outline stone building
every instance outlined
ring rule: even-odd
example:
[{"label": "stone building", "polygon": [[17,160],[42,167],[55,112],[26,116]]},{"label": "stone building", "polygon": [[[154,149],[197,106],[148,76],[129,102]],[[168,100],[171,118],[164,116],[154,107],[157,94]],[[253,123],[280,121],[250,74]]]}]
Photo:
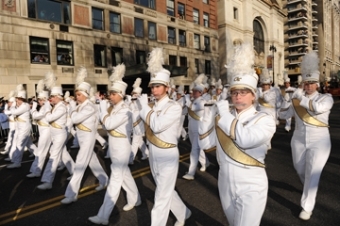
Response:
[{"label": "stone building", "polygon": [[150,76],[145,72],[147,56],[153,47],[164,47],[165,67],[169,69],[174,77],[175,84],[182,84],[189,85],[197,73],[205,73],[209,75],[217,75],[219,71],[218,55],[217,4],[216,0],[166,0],[162,1],[150,0],[123,0],[119,1],[111,0],[74,0],[70,1],[62,0],[0,0],[0,96],[5,96],[20,83],[25,85],[29,96],[34,96],[37,82],[42,79],[47,71],[52,71],[58,78],[57,83],[67,90],[73,91],[77,71],[80,66],[86,66],[89,73],[88,81],[100,91],[106,91],[108,83],[108,68],[123,62],[127,67],[125,80],[131,85],[136,77],[143,78],[143,86],[146,87]]}]

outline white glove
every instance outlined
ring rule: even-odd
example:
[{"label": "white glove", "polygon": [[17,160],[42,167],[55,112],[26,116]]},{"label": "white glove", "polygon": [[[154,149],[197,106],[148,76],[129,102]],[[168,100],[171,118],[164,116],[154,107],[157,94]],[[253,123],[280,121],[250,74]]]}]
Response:
[{"label": "white glove", "polygon": [[216,103],[220,116],[223,116],[227,114],[227,112],[228,114],[230,110],[229,109],[229,102],[226,100],[222,100]]},{"label": "white glove", "polygon": [[138,99],[139,102],[141,106],[149,105],[148,104],[148,98],[147,94],[143,94],[139,96]]},{"label": "white glove", "polygon": [[295,89],[297,90],[293,93],[292,98],[297,98],[295,99],[301,100],[303,95],[303,89],[299,88],[297,89]]},{"label": "white glove", "polygon": [[263,98],[263,92],[261,88],[257,90],[259,91],[258,92],[259,98]]},{"label": "white glove", "polygon": [[289,102],[290,101],[290,97],[288,93],[285,93],[284,98],[285,101]]},{"label": "white glove", "polygon": [[4,110],[8,110],[8,104],[6,102]]},{"label": "white glove", "polygon": [[191,102],[190,98],[190,94],[186,94],[185,97],[184,95],[186,103],[190,103]]},{"label": "white glove", "polygon": [[126,100],[129,104],[130,103],[132,98],[131,95],[126,95]]},{"label": "white glove", "polygon": [[76,102],[72,100],[72,101],[69,102],[70,108],[70,113],[74,111],[76,108]]},{"label": "white glove", "polygon": [[35,101],[33,101],[32,106],[32,110],[36,110],[37,108],[38,103]]},{"label": "white glove", "polygon": [[107,104],[107,100],[102,100],[100,103],[100,111],[102,114],[106,114],[107,112],[107,107],[108,109]]}]

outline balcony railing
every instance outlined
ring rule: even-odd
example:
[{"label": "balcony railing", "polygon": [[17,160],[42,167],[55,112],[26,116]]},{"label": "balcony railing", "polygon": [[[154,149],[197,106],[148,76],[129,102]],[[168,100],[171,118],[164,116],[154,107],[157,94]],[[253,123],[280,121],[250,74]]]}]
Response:
[{"label": "balcony railing", "polygon": [[288,13],[291,13],[301,11],[307,11],[307,8],[303,6],[301,7],[296,7],[288,8],[287,12],[288,10]]},{"label": "balcony railing", "polygon": [[289,39],[304,38],[308,38],[308,35],[306,34],[298,35],[300,34],[293,34],[295,35],[291,35],[287,38]]},{"label": "balcony railing", "polygon": [[288,0],[287,5],[291,5],[302,2],[307,2],[307,0]]},{"label": "balcony railing", "polygon": [[303,16],[299,17],[292,17],[288,19],[288,22],[298,21],[303,20],[307,20],[307,17]]}]

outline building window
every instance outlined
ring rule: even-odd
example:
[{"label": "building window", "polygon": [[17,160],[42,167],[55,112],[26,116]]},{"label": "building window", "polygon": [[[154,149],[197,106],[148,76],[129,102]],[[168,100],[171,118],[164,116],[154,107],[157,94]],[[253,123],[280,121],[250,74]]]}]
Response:
[{"label": "building window", "polygon": [[234,7],[233,10],[234,19],[238,20],[238,8]]},{"label": "building window", "polygon": [[155,0],[134,0],[135,4],[139,4],[139,5],[153,9],[155,9]]},{"label": "building window", "polygon": [[205,45],[204,49],[206,52],[210,52],[211,51],[210,44],[210,38],[208,36],[204,36],[204,47]]},{"label": "building window", "polygon": [[75,89],[75,85],[73,84],[62,84],[61,86],[64,93],[67,91],[69,91],[70,95],[71,96],[75,96],[75,91],[74,93]]},{"label": "building window", "polygon": [[186,32],[183,30],[179,30],[179,45],[185,47],[186,45]]},{"label": "building window", "polygon": [[113,66],[117,66],[119,64],[123,63],[123,50],[122,48],[112,47],[111,46],[111,50],[112,64]]},{"label": "building window", "polygon": [[92,28],[95,29],[100,30],[104,30],[104,23],[103,10],[101,9],[96,8],[92,8]]},{"label": "building window", "polygon": [[180,66],[185,67],[187,67],[187,57],[180,57]]},{"label": "building window", "polygon": [[208,13],[204,13],[203,16],[204,27],[209,27],[209,14]]},{"label": "building window", "polygon": [[200,35],[196,34],[194,34],[194,48],[196,49],[200,49]]},{"label": "building window", "polygon": [[135,36],[138,37],[144,37],[144,31],[143,20],[138,18],[135,18],[134,23],[135,21]]},{"label": "building window", "polygon": [[157,35],[156,28],[156,24],[152,22],[148,22],[148,36],[150,40],[156,40],[157,38],[156,33]]},{"label": "building window", "polygon": [[49,40],[46,38],[30,37],[30,49],[31,61],[32,63],[45,64],[50,64],[49,57]]},{"label": "building window", "polygon": [[57,64],[60,65],[74,65],[73,56],[73,43],[68,41],[56,40],[57,54]]},{"label": "building window", "polygon": [[258,54],[264,53],[264,35],[262,27],[259,21],[255,20],[253,22],[253,26],[254,36],[253,38],[254,48]]},{"label": "building window", "polygon": [[177,66],[177,57],[173,55],[169,55],[169,65],[173,66]]},{"label": "building window", "polygon": [[171,44],[176,44],[176,32],[175,28],[169,27],[168,28],[168,43]]},{"label": "building window", "polygon": [[207,0],[203,0],[203,3],[208,4],[210,2]]},{"label": "building window", "polygon": [[179,16],[181,19],[185,19],[185,5],[181,3],[178,3],[178,12]]},{"label": "building window", "polygon": [[106,46],[102,45],[96,45],[95,43],[94,48],[94,66],[97,67],[106,67]]},{"label": "building window", "polygon": [[28,17],[43,20],[50,21],[63,24],[70,24],[71,22],[70,20],[71,16],[70,1],[44,0],[45,1],[39,0],[27,0],[28,12]]},{"label": "building window", "polygon": [[209,60],[205,60],[205,73],[206,75],[210,75],[211,73],[211,61]]},{"label": "building window", "polygon": [[199,24],[199,10],[195,9],[193,9],[193,23],[198,24]]},{"label": "building window", "polygon": [[174,0],[167,0],[167,15],[171,16],[175,16],[174,11]]},{"label": "building window", "polygon": [[136,64],[142,64],[146,63],[146,55],[145,51],[142,51],[136,50]]},{"label": "building window", "polygon": [[121,21],[120,14],[112,12],[110,12],[110,32],[115,33],[121,33]]},{"label": "building window", "polygon": [[199,66],[199,59],[195,59],[195,70],[196,74],[199,74],[200,73]]}]

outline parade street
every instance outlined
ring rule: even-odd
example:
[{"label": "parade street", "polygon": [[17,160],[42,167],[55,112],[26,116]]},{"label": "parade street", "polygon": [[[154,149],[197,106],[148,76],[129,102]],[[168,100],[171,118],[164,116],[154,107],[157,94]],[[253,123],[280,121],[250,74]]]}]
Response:
[{"label": "parade street", "polygon": [[[330,117],[330,129],[332,144],[331,154],[321,176],[320,184],[315,207],[311,219],[305,222],[297,218],[301,210],[300,201],[302,190],[302,185],[293,167],[290,146],[290,141],[293,131],[287,133],[284,129],[284,120],[278,127],[272,141],[272,148],[268,153],[266,159],[266,170],[269,182],[268,200],[261,224],[265,226],[286,226],[295,225],[336,226],[340,224],[340,141],[340,101],[336,98]],[[26,178],[33,159],[29,157],[29,153],[25,152],[21,169],[6,169],[5,155],[0,156],[0,225],[65,226],[91,225],[87,218],[96,215],[104,199],[105,190],[97,192],[94,189],[98,184],[90,169],[86,171],[77,201],[69,205],[60,205],[60,200],[64,198],[64,194],[68,183],[67,178],[69,176],[67,170],[58,171],[51,190],[41,191],[35,187],[40,184],[40,178],[30,179]],[[192,212],[191,217],[186,221],[186,225],[198,225],[211,226],[228,225],[222,210],[217,187],[218,167],[215,151],[209,151],[207,155],[211,163],[206,172],[197,171],[194,182],[182,179],[189,166],[190,140],[181,141],[179,145],[180,151],[180,164],[176,186],[176,189],[183,200]],[[144,226],[150,225],[155,186],[149,168],[148,161],[142,161],[139,152],[135,164],[130,167],[132,175],[135,179],[142,198],[142,205],[126,212],[122,209],[126,202],[125,192],[123,190],[109,220],[111,225],[133,226],[137,225]],[[105,153],[98,143],[96,148],[99,158],[107,173],[110,174],[110,160],[104,158]],[[176,221],[175,217],[170,213],[167,225],[173,225]],[[76,156],[78,149],[71,149],[72,158]],[[5,144],[0,144],[2,151]],[[68,147],[72,146],[70,141]],[[100,131],[104,136],[104,131]]]}]

